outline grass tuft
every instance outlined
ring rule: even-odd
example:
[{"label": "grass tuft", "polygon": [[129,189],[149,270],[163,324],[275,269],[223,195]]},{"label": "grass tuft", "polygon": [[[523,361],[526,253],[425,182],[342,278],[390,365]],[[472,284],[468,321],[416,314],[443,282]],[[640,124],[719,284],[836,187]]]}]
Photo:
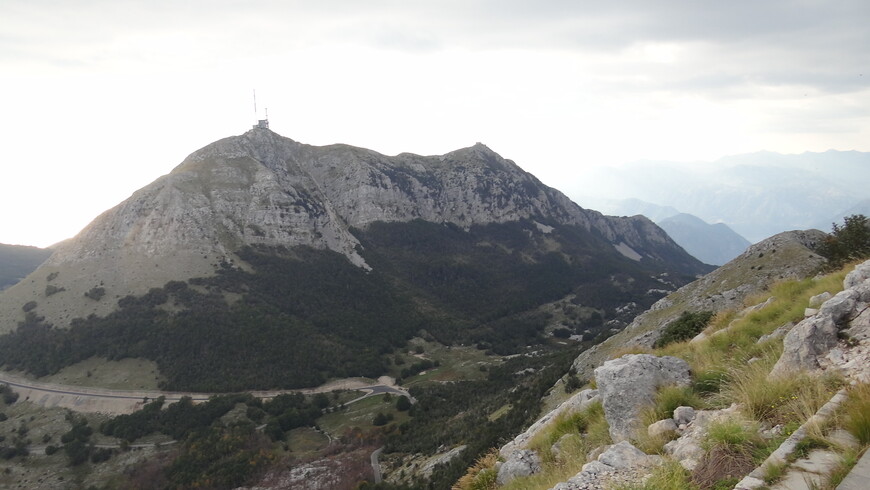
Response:
[{"label": "grass tuft", "polygon": [[497,486],[497,473],[495,466],[498,460],[498,449],[492,449],[479,458],[453,486],[451,490],[494,490]]},{"label": "grass tuft", "polygon": [[852,434],[859,442],[862,446],[866,446],[870,445],[870,384],[862,384],[852,387],[849,391],[849,397],[843,406],[844,416],[844,428]]},{"label": "grass tuft", "polygon": [[668,460],[663,464],[653,469],[649,477],[641,483],[628,483],[618,484],[608,488],[614,490],[697,490],[699,487],[692,482],[689,472],[682,467],[678,462],[672,460]]}]

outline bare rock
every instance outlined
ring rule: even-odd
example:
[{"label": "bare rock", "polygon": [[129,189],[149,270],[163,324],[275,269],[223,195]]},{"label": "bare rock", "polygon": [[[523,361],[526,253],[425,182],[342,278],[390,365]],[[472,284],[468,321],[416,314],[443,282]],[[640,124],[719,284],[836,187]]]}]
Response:
[{"label": "bare rock", "polygon": [[831,293],[827,291],[811,297],[808,303],[808,307],[816,309],[820,307],[823,303],[832,297]]},{"label": "bare rock", "polygon": [[684,406],[680,406],[675,409],[673,414],[673,418],[677,425],[687,424],[693,421],[697,412],[692,407]]},{"label": "bare rock", "polygon": [[776,339],[784,337],[794,328],[795,324],[791,322],[788,322],[775,330],[769,334],[763,335],[758,339],[757,343],[759,344],[771,339]]},{"label": "bare rock", "polygon": [[627,441],[622,441],[612,445],[598,457],[598,461],[616,469],[625,469],[640,465],[644,462],[648,456],[642,451],[637,448]]},{"label": "bare rock", "polygon": [[537,473],[541,470],[541,459],[535,451],[527,450],[520,450],[513,453],[510,459],[501,464],[498,470],[497,481],[498,485],[504,485],[518,477],[528,476]]},{"label": "bare rock", "polygon": [[650,437],[656,437],[676,432],[678,430],[678,426],[673,419],[664,419],[649,425],[647,429],[647,432]]},{"label": "bare rock", "polygon": [[635,436],[638,429],[638,416],[642,407],[652,402],[658,387],[669,385],[687,385],[691,382],[689,366],[684,360],[672,356],[658,357],[647,354],[631,354],[608,361],[594,371],[606,418],[610,428],[610,435],[614,441],[623,441]]},{"label": "bare rock", "polygon": [[837,345],[837,326],[832,318],[820,315],[805,319],[793,328],[785,337],[783,343],[783,353],[771,371],[771,377],[782,376],[792,371],[805,370],[814,370],[819,368],[818,358],[827,354],[829,350]]},{"label": "bare rock", "polygon": [[853,289],[847,289],[842,291],[830,299],[823,303],[819,310],[818,315],[823,316],[830,317],[834,323],[839,324],[848,319],[854,310],[860,294]]},{"label": "bare rock", "polygon": [[870,260],[856,266],[852,271],[848,273],[844,280],[844,287],[846,289],[855,287],[870,279]]}]

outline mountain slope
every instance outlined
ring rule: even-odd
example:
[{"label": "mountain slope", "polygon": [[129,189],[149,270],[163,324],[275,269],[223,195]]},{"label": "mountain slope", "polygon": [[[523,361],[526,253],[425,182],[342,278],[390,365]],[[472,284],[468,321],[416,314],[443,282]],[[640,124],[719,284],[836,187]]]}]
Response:
[{"label": "mountain slope", "polygon": [[662,220],[656,223],[662,228],[679,244],[689,253],[703,262],[716,265],[723,265],[739,255],[751,245],[749,241],[736,233],[723,223],[709,224],[691,214],[681,213]]},{"label": "mountain slope", "polygon": [[310,386],[332,377],[381,374],[388,368],[386,356],[414,335],[426,335],[445,343],[472,343],[505,355],[544,341],[549,319],[538,307],[571,296],[571,307],[593,311],[599,320],[592,335],[626,325],[634,313],[709,268],[693,258],[644,217],[616,218],[585,210],[480,144],[441,156],[427,157],[406,154],[390,157],[344,145],[311,147],[260,129],[213,143],[192,154],[174,170],[100,216],[76,237],[63,243],[40,269],[1,296],[4,332],[15,331],[0,338],[0,357],[7,367],[45,375],[94,356],[116,359],[139,356],[156,362],[168,388],[207,391]]},{"label": "mountain slope", "polygon": [[628,346],[651,347],[667,324],[677,319],[683,312],[720,311],[739,308],[747,298],[767,289],[776,282],[785,279],[802,279],[818,272],[826,260],[814,251],[827,235],[819,230],[806,230],[781,233],[751,246],[742,254],[718,269],[670,294],[656,303],[647,311],[636,317],[628,327],[605,341],[580,354],[573,364],[579,376],[589,376],[594,368],[610,358],[613,353]]},{"label": "mountain slope", "polygon": [[[64,242],[35,275],[0,296],[0,331],[8,331],[24,318],[23,304],[37,300],[40,315],[58,325],[92,314],[105,315],[116,309],[115,301],[129,294],[142,294],[169,281],[213,275],[222,262],[237,263],[235,252],[246,245],[305,246],[339,252],[359,267],[368,268],[359,251],[360,242],[350,228],[363,229],[373,222],[407,222],[414,219],[453,224],[465,229],[473,225],[506,222],[543,216],[557,224],[577,226],[600,237],[643,264],[658,265],[688,274],[705,272],[704,266],[680,250],[662,230],[643,217],[613,218],[579,207],[558,191],[544,186],[534,177],[480,144],[441,156],[425,157],[407,154],[388,157],[369,150],[342,145],[319,147],[304,145],[266,130],[259,129],[215,142],[190,155],[176,169],[133,194],[130,198],[97,218],[75,238]],[[100,301],[85,298],[85,293],[96,288],[105,291]]]}]

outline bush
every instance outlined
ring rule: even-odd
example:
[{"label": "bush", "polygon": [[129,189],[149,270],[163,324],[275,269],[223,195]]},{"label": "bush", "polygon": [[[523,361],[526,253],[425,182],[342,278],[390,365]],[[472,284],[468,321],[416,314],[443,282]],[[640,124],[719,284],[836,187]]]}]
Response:
[{"label": "bush", "polygon": [[399,411],[408,411],[412,405],[408,397],[403,396],[399,396],[396,402],[396,409]]},{"label": "bush", "polygon": [[655,342],[654,347],[658,348],[663,347],[669,344],[693,338],[705,328],[713,317],[713,311],[690,312],[686,311],[681,314],[679,318],[668,324],[664,329],[659,339]]},{"label": "bush", "polygon": [[384,413],[380,412],[378,412],[378,413],[374,418],[372,422],[372,425],[377,426],[382,426],[386,425],[389,421],[389,418]]},{"label": "bush", "polygon": [[98,301],[105,295],[105,288],[101,287],[94,287],[84,294],[87,297],[93,300]]},{"label": "bush", "polygon": [[564,387],[565,393],[572,393],[583,386],[585,384],[574,374],[568,374]]},{"label": "bush", "polygon": [[860,260],[870,257],[870,223],[865,215],[857,214],[844,218],[844,223],[842,227],[834,223],[832,225],[832,232],[818,248],[818,253],[829,260],[828,268],[836,269],[851,261]]}]

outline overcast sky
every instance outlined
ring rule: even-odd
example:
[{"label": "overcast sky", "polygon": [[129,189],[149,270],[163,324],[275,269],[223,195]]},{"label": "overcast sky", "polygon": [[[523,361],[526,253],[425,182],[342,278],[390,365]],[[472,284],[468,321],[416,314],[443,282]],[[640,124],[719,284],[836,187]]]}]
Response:
[{"label": "overcast sky", "polygon": [[46,246],[74,235],[92,219],[181,162],[191,152],[217,139],[246,132],[254,121],[252,90],[256,89],[261,118],[266,107],[273,131],[307,144],[347,143],[386,153],[440,154],[481,142],[567,194],[589,167],[645,159],[696,161],[761,150],[795,153],[832,149],[870,151],[870,0],[661,1],[505,0],[480,1],[240,0],[1,0],[0,5],[0,131],[2,159],[0,242]]}]

